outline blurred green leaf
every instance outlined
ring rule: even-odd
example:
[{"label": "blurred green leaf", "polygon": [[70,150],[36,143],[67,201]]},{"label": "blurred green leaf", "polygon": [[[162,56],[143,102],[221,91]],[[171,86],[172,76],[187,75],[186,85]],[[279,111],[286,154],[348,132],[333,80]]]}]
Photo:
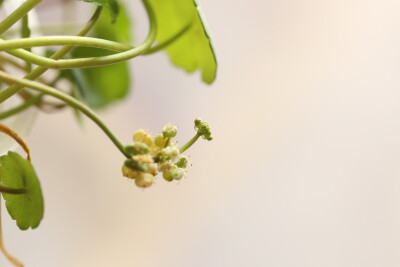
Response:
[{"label": "blurred green leaf", "polygon": [[11,194],[3,193],[3,197],[5,200],[6,207],[10,216],[14,219],[21,230],[25,230],[30,227],[33,229],[37,227],[43,217],[44,207],[43,199],[39,180],[31,163],[27,160],[23,158],[18,154],[10,151],[8,154],[0,157],[0,178],[2,186],[15,189],[25,188],[27,192],[23,194]]},{"label": "blurred green leaf", "polygon": [[197,2],[193,0],[151,0],[150,2],[154,10],[156,17],[158,29],[157,38],[157,43],[163,43],[191,22],[192,24],[189,30],[182,36],[174,42],[165,48],[173,63],[189,72],[193,72],[197,69],[201,69],[203,82],[210,84],[215,80],[216,74],[217,64],[215,55],[208,31],[205,26],[203,18],[198,8]]},{"label": "blurred green leaf", "polygon": [[96,4],[108,9],[110,13],[111,19],[111,23],[115,23],[117,17],[119,12],[119,3],[115,0],[82,0],[86,2],[91,2],[96,3]]},{"label": "blurred green leaf", "polygon": [[[125,97],[129,91],[130,85],[130,76],[131,76],[127,62],[124,62],[116,64],[93,68],[77,69],[64,71],[64,75],[70,79],[77,88],[82,99],[90,106],[97,109],[105,107],[110,104]],[[129,18],[124,8],[121,8],[118,18],[114,24],[109,24],[109,19],[110,15],[106,13],[102,13],[92,32],[92,36],[95,37],[129,44],[131,40],[131,30]],[[73,50],[72,55],[74,58],[85,57],[98,57],[113,54],[113,52],[103,50],[94,48],[83,47],[79,47]]]}]

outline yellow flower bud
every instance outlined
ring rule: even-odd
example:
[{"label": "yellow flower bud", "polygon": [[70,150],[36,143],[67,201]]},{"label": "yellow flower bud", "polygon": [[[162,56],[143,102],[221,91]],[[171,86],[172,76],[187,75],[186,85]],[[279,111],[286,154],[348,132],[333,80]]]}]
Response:
[{"label": "yellow flower bud", "polygon": [[141,163],[149,164],[154,162],[151,156],[149,155],[134,155],[136,156],[132,156],[132,159],[137,161]]},{"label": "yellow flower bud", "polygon": [[136,131],[133,136],[133,141],[136,142],[141,142],[145,144],[150,147],[151,147],[153,143],[153,139],[145,130],[141,129],[137,131]]},{"label": "yellow flower bud", "polygon": [[123,165],[122,168],[122,172],[123,176],[131,179],[135,179],[137,176],[138,178],[139,172],[130,168],[125,165]]},{"label": "yellow flower bud", "polygon": [[154,176],[152,174],[148,173],[141,172],[139,176],[135,179],[135,183],[138,187],[142,188],[146,188],[150,186],[151,186],[154,181]]}]

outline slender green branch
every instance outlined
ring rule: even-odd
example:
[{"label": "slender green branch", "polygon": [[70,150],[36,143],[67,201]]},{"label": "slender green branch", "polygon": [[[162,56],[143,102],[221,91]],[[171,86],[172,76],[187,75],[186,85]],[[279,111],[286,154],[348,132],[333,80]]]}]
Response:
[{"label": "slender green branch", "polygon": [[0,51],[15,49],[28,48],[42,46],[60,46],[64,45],[75,46],[81,46],[98,48],[110,50],[120,52],[124,52],[129,50],[133,48],[132,46],[120,43],[102,39],[98,38],[89,37],[71,36],[42,36],[40,37],[36,37],[17,39],[1,41],[0,44]]},{"label": "slender green branch", "polygon": [[[87,34],[93,27],[97,21],[101,13],[102,9],[103,8],[99,6],[96,10],[91,18],[84,28],[78,33],[78,36],[83,36]],[[0,93],[0,104],[16,93],[21,89],[23,88],[23,86],[16,84],[9,87]],[[39,66],[30,73],[29,74],[25,76],[25,79],[33,80],[37,78],[47,71],[49,69],[48,68],[40,66]],[[67,54],[73,47],[71,46],[65,46],[50,57],[53,59],[57,59],[61,58]]]},{"label": "slender green branch", "polygon": [[28,0],[21,5],[13,12],[0,22],[0,35],[4,33],[6,31],[11,27],[24,16],[32,9],[42,1],[43,0]]},{"label": "slender green branch", "polygon": [[193,24],[194,23],[190,22],[177,32],[169,38],[158,44],[154,46],[147,50],[144,54],[147,55],[153,54],[165,48],[171,44],[176,41],[182,36],[190,29]]},{"label": "slender green branch", "polygon": [[183,153],[184,152],[189,148],[198,140],[201,135],[202,134],[197,133],[196,135],[180,148],[180,153]]},{"label": "slender green branch", "polygon": [[28,191],[24,188],[17,188],[19,189],[5,187],[0,185],[0,191],[1,193],[14,194],[24,194]]},{"label": "slender green branch", "polygon": [[33,81],[27,80],[29,79],[20,78],[10,75],[6,72],[0,71],[0,80],[6,82],[18,84],[21,86],[30,88],[37,91],[50,95],[63,101],[72,107],[78,109],[100,127],[103,131],[123,154],[127,157],[130,155],[124,151],[124,147],[120,141],[116,137],[104,123],[92,110],[81,102],[70,96],[52,87]]},{"label": "slender green branch", "polygon": [[[22,19],[21,37],[24,38],[29,38],[31,36],[31,32],[29,26],[29,21],[28,14],[26,14]],[[26,67],[29,72],[32,70],[32,64],[28,62],[26,62]],[[31,48],[28,48],[28,51],[31,52]]]},{"label": "slender green branch", "polygon": [[[127,51],[112,55],[97,57],[86,58],[68,59],[62,59],[58,60],[53,58],[48,58],[37,55],[22,49],[18,49],[9,51],[7,52],[11,54],[26,61],[43,67],[55,69],[84,68],[108,65],[128,60],[140,55],[146,52],[151,46],[154,42],[156,37],[157,30],[156,19],[154,13],[148,0],[142,0],[148,14],[150,23],[150,30],[148,35],[144,42],[138,46],[131,49]],[[0,102],[1,104],[1,97]]]},{"label": "slender green branch", "polygon": [[20,105],[6,111],[2,112],[0,112],[0,120],[2,120],[9,117],[19,113],[32,106],[40,102],[42,98],[43,94],[39,94],[35,96],[28,99],[28,100],[24,102]]}]

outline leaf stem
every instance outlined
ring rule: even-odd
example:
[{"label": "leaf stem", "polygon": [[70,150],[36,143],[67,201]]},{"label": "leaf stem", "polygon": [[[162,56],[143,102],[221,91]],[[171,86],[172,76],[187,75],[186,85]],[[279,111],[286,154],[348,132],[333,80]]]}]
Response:
[{"label": "leaf stem", "polygon": [[92,121],[98,125],[114,144],[121,152],[125,156],[129,158],[129,155],[124,151],[124,147],[120,141],[117,138],[105,124],[97,115],[97,114],[84,104],[69,95],[62,92],[52,87],[33,81],[24,78],[20,78],[7,74],[6,72],[0,71],[0,79],[1,81],[14,83],[24,87],[27,87],[46,94],[50,95],[63,101],[70,106],[79,110],[92,120]]},{"label": "leaf stem", "polygon": [[[26,152],[28,161],[31,161],[31,156],[29,148],[27,144],[23,138],[11,128],[5,125],[0,123],[0,132],[1,132],[7,135],[16,141],[23,149]],[[0,72],[2,72],[1,70]]]},{"label": "leaf stem", "polygon": [[11,27],[24,16],[32,9],[42,1],[43,0],[28,0],[21,5],[13,12],[0,22],[0,35],[4,33],[6,31]]},{"label": "leaf stem", "polygon": [[[102,9],[99,5],[91,18],[84,28],[78,33],[78,36],[83,36],[87,34],[93,27],[97,21],[101,13]],[[23,86],[16,84],[9,87],[0,93],[0,104],[16,93],[21,89],[23,88]],[[39,66],[23,78],[33,80],[37,78],[47,71],[49,69],[46,67]],[[73,47],[71,46],[65,46],[50,57],[53,59],[57,59],[61,58],[67,54]]]},{"label": "leaf stem", "polygon": [[202,134],[196,133],[196,135],[180,148],[180,153],[183,153],[184,152],[189,148],[198,140],[201,135]]},{"label": "leaf stem", "polygon": [[24,38],[10,40],[0,41],[0,51],[15,49],[28,48],[42,46],[59,46],[63,45],[91,47],[105,49],[120,52],[124,52],[129,50],[133,48],[132,46],[116,42],[103,39],[90,37],[72,36],[43,36],[39,37]]}]

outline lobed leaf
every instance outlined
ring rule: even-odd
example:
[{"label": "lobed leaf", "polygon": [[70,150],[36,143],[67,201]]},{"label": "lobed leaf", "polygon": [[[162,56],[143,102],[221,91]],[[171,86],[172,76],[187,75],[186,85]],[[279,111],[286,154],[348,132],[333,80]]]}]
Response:
[{"label": "lobed leaf", "polygon": [[11,194],[3,193],[3,197],[5,200],[5,204],[9,214],[14,219],[21,230],[26,230],[30,227],[33,229],[37,227],[42,219],[43,218],[44,208],[42,193],[39,181],[31,162],[23,158],[19,154],[10,151],[8,154],[0,157],[0,180],[2,186],[15,189],[25,188],[27,191],[23,194]]},{"label": "lobed leaf", "polygon": [[150,2],[154,10],[157,22],[158,29],[157,38],[157,43],[163,43],[176,33],[182,29],[191,22],[189,30],[181,37],[165,48],[171,60],[175,65],[184,69],[190,73],[200,68],[202,75],[202,80],[210,85],[216,78],[217,63],[212,43],[207,28],[206,30],[204,19],[199,9],[197,1],[193,0],[151,0]]}]

